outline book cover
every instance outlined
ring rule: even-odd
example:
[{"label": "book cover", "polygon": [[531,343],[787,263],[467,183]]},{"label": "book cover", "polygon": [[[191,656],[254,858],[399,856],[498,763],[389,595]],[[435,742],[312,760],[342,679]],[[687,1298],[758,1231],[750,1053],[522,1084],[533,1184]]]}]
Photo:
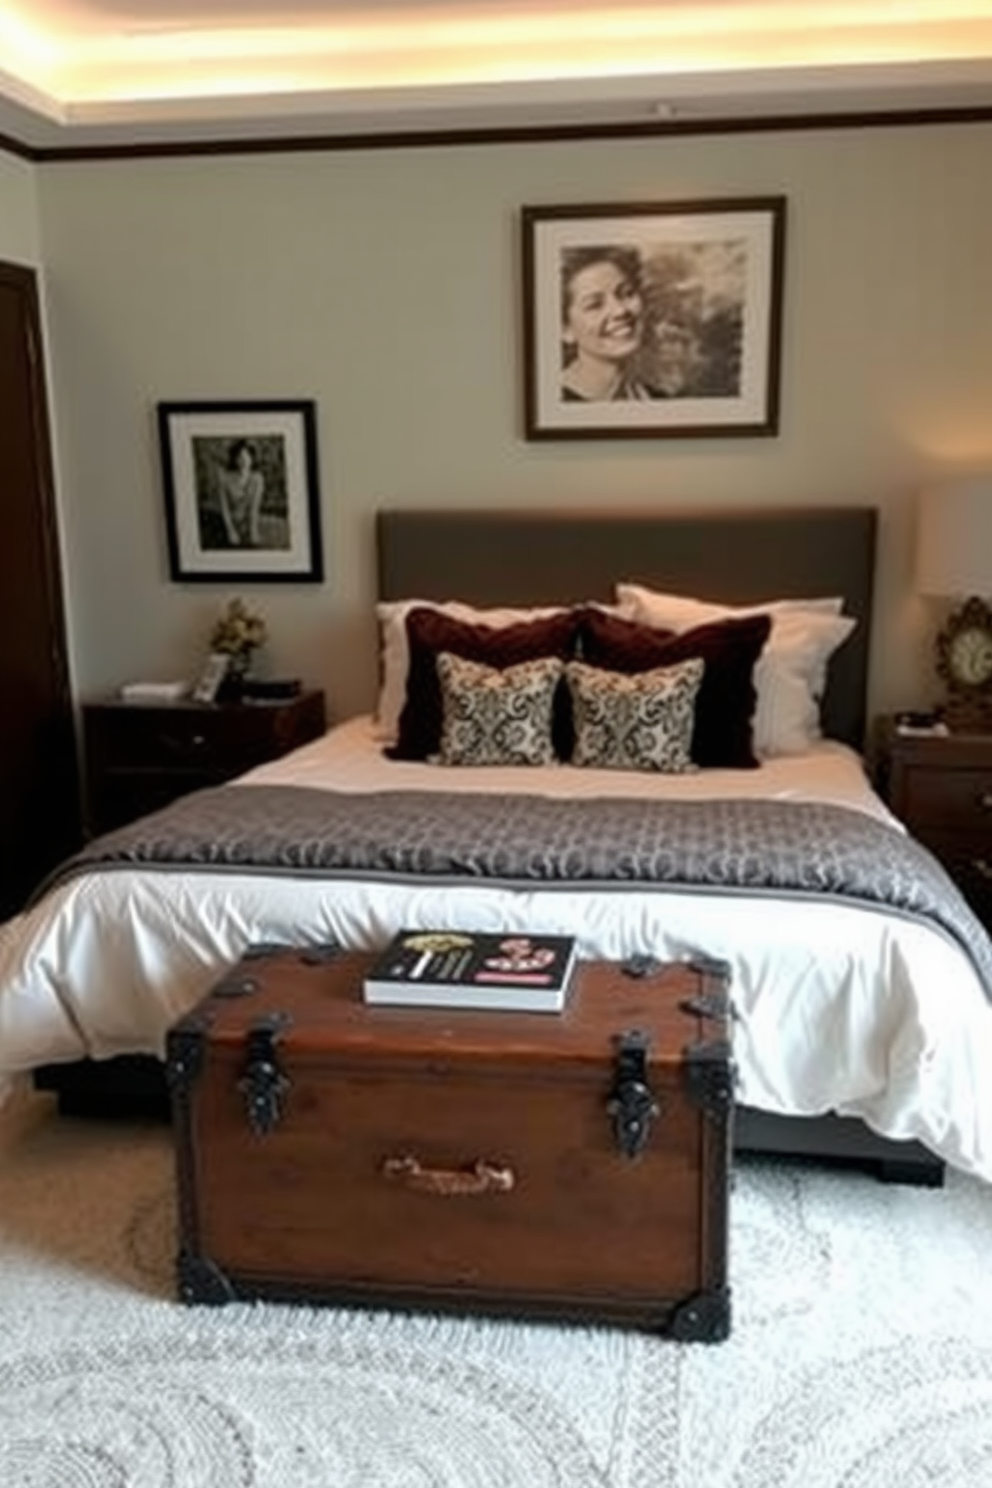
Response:
[{"label": "book cover", "polygon": [[551,935],[496,934],[435,930],[402,930],[369,969],[362,986],[366,1002],[373,1003],[545,1012],[560,1012],[565,1004],[577,956],[575,937]]}]

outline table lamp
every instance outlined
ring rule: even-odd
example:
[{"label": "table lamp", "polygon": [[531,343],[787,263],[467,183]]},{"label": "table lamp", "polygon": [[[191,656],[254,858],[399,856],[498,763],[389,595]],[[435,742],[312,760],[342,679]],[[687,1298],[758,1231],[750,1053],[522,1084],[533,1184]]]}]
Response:
[{"label": "table lamp", "polygon": [[919,502],[917,540],[917,588],[922,594],[962,602],[945,620],[935,639],[936,669],[945,686],[944,718],[952,731],[992,732],[992,609],[984,596],[992,593],[992,472],[959,477],[924,491]]}]

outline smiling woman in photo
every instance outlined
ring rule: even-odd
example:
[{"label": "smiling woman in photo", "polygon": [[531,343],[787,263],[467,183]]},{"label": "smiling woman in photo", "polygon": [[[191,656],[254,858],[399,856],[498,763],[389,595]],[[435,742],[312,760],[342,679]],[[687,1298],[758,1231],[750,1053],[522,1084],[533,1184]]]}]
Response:
[{"label": "smiling woman in photo", "polygon": [[645,300],[642,286],[640,256],[636,249],[619,245],[567,248],[561,254],[561,298],[563,363],[561,398],[567,402],[658,398],[665,394],[647,383],[637,368],[645,329]]}]

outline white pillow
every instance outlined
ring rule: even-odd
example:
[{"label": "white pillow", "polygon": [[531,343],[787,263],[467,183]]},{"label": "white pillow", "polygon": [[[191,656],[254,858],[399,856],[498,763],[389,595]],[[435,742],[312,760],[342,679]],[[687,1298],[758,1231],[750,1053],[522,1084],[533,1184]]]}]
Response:
[{"label": "white pillow", "polygon": [[749,606],[730,606],[662,593],[642,586],[619,583],[615,593],[623,616],[638,623],[679,633],[696,626],[761,613],[771,614],[772,629],[753,672],[757,699],[753,728],[755,754],[765,758],[806,752],[822,736],[819,703],[825,689],[828,660],[853,631],[857,620],[840,614],[844,601],[837,597],[771,600]]},{"label": "white pillow", "polygon": [[790,598],[762,601],[746,606],[735,606],[657,591],[647,587],[622,582],[615,585],[616,603],[627,618],[635,618],[634,610],[648,610],[659,618],[641,622],[650,623],[679,631],[726,618],[738,618],[759,613],[807,612],[840,615],[844,604],[843,597]]},{"label": "white pillow", "polygon": [[380,688],[374,725],[375,736],[384,743],[394,743],[398,735],[399,720],[405,702],[407,677],[409,669],[409,650],[406,631],[406,617],[412,609],[426,607],[443,612],[456,620],[470,624],[481,624],[497,628],[563,613],[565,606],[538,608],[494,608],[480,609],[459,601],[438,602],[419,598],[377,603],[376,612],[380,630]]},{"label": "white pillow", "polygon": [[797,611],[773,616],[772,632],[755,668],[754,679],[758,697],[754,723],[754,743],[756,754],[765,758],[806,752],[822,735],[820,701],[825,690],[828,660],[857,627],[855,618]]}]

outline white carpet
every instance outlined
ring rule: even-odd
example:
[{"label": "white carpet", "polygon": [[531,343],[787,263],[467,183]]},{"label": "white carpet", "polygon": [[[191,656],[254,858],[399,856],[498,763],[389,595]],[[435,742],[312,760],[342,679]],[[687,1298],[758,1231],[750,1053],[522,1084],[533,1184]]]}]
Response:
[{"label": "white carpet", "polygon": [[681,1346],[630,1332],[261,1305],[191,1310],[172,1300],[174,1231],[171,1154],[164,1129],[57,1121],[35,1103],[0,1141],[0,1488],[663,1488],[990,1488],[992,1466],[992,1190],[953,1175],[945,1191],[886,1188],[867,1177],[761,1164],[740,1167],[732,1205],[733,1334],[726,1344]]}]

